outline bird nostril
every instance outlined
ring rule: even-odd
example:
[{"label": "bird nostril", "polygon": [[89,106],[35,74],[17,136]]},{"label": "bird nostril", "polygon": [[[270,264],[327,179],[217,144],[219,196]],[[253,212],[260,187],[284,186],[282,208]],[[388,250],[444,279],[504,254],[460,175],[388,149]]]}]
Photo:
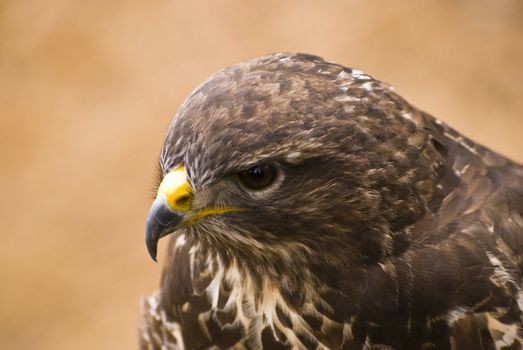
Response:
[{"label": "bird nostril", "polygon": [[184,195],[182,196],[176,200],[175,205],[178,207],[185,207],[189,205],[190,200],[190,196],[188,195]]}]

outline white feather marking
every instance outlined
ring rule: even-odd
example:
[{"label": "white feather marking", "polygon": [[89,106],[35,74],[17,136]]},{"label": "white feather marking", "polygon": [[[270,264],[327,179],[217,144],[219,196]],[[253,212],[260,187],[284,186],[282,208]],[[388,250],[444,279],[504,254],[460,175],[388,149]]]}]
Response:
[{"label": "white feather marking", "polygon": [[456,172],[458,176],[461,176],[469,169],[470,165],[471,164],[467,164],[460,170],[459,170]]},{"label": "white feather marking", "polygon": [[446,136],[466,149],[470,152],[475,155],[478,155],[478,153],[474,147],[468,144],[468,142],[464,140],[462,136],[455,136],[448,133],[444,133],[445,137]]},{"label": "white feather marking", "polygon": [[182,234],[178,236],[175,243],[175,248],[181,247],[182,246],[186,244],[186,238],[185,234]]},{"label": "white feather marking", "polygon": [[406,119],[411,120],[413,120],[412,115],[409,113],[403,112],[405,113],[401,113],[401,116]]},{"label": "white feather marking", "polygon": [[194,272],[195,256],[197,253],[199,249],[199,246],[195,246],[192,246],[189,251],[189,260],[190,276],[194,276]]},{"label": "white feather marking", "polygon": [[301,161],[302,153],[300,152],[294,152],[287,154],[286,159],[286,160],[292,164],[296,164],[300,162]]},{"label": "white feather marking", "polygon": [[345,339],[352,340],[354,339],[352,323],[355,321],[352,319],[351,318],[351,323],[345,323],[343,326],[343,336]]},{"label": "white feather marking", "polygon": [[347,72],[348,71],[343,70],[339,72],[338,75],[339,78],[344,79],[352,78],[352,75]]},{"label": "white feather marking", "polygon": [[[160,309],[160,293],[161,292],[157,291],[149,297],[144,300],[143,304],[144,312],[156,320],[161,322],[163,326],[162,334],[154,334],[152,335],[161,339],[155,339],[161,342],[165,342],[166,346],[165,349],[171,349],[168,347],[167,338],[165,332],[169,333],[175,338],[176,342],[174,346],[175,349],[184,350],[185,348],[180,324],[177,322],[169,321],[164,311]],[[142,331],[142,335],[145,339],[149,341],[151,340],[149,335],[147,331]]]},{"label": "white feather marking", "polygon": [[213,279],[207,288],[207,292],[209,297],[211,301],[212,308],[217,308],[218,301],[219,297],[219,292],[222,280],[220,272],[219,272],[217,276]]},{"label": "white feather marking", "polygon": [[370,82],[365,82],[365,83],[361,85],[361,89],[362,88],[368,91],[372,91],[372,82],[368,81]]},{"label": "white feather marking", "polygon": [[[298,338],[296,333],[307,335],[315,339],[310,329],[301,316],[286,304],[279,290],[273,283],[269,277],[263,279],[261,289],[257,290],[257,284],[253,283],[248,274],[242,273],[236,260],[231,265],[226,269],[218,262],[217,276],[210,283],[206,291],[213,308],[217,308],[217,303],[219,295],[219,288],[221,283],[226,283],[230,285],[231,289],[229,297],[225,304],[224,310],[236,309],[236,318],[233,323],[241,323],[247,329],[253,329],[252,337],[248,343],[254,347],[261,343],[261,330],[267,326],[278,330],[284,334],[291,345],[295,348],[300,349],[305,347]],[[286,328],[276,312],[277,307],[281,309],[284,314],[292,320],[293,329]],[[351,325],[347,323],[344,327],[344,337],[352,337],[352,330]],[[310,310],[311,314],[323,317],[316,311]],[[327,349],[321,343],[318,349]],[[313,309],[312,303],[308,305]],[[324,322],[329,320],[324,317]]]},{"label": "white feather marking", "polygon": [[498,258],[491,254],[492,253],[487,252],[487,255],[491,263],[494,268],[494,274],[490,279],[495,285],[500,286],[504,286],[508,283],[516,284],[516,283],[513,277],[508,273],[506,269]]},{"label": "white feather marking", "polygon": [[[518,326],[515,324],[511,324],[507,325],[500,322],[494,317],[488,313],[486,315],[488,324],[487,326],[491,335],[495,342],[496,349],[500,349],[504,347],[512,345],[516,339],[520,339],[518,336]],[[501,338],[499,338],[499,333],[503,334]]]},{"label": "white feather marking", "polygon": [[341,102],[349,102],[358,101],[359,99],[360,98],[350,95],[346,95],[336,98]]},{"label": "white feather marking", "polygon": [[212,340],[212,338],[208,329],[207,324],[206,322],[210,319],[211,313],[211,311],[207,311],[207,312],[200,313],[197,318],[200,327],[203,331],[208,340]]},{"label": "white feather marking", "polygon": [[352,69],[352,76],[360,80],[371,80],[371,77],[363,73],[362,71],[354,69],[353,71]]},{"label": "white feather marking", "polygon": [[457,307],[457,308],[450,311],[448,313],[446,317],[447,324],[450,326],[455,322],[465,316],[467,311],[466,309],[461,307]]}]

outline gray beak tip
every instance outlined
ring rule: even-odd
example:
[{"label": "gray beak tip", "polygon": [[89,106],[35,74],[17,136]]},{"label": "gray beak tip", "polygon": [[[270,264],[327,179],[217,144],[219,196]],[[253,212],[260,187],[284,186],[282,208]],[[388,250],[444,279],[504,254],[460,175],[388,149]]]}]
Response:
[{"label": "gray beak tip", "polygon": [[157,262],[157,248],[158,240],[154,241],[146,238],[146,244],[147,250],[150,256],[154,262]]},{"label": "gray beak tip", "polygon": [[167,205],[165,198],[164,196],[156,198],[152,205],[147,218],[145,230],[145,241],[148,252],[153,261],[157,262],[157,248],[159,239],[167,235],[177,229],[180,223],[182,223],[185,216],[183,213],[172,211]]}]

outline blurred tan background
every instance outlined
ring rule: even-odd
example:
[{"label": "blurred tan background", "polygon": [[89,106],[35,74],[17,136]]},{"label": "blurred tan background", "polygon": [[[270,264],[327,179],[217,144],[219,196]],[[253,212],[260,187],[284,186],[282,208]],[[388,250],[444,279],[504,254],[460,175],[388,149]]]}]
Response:
[{"label": "blurred tan background", "polygon": [[153,291],[158,283],[161,264],[154,264],[146,253],[142,226],[152,198],[152,185],[156,160],[168,123],[187,94],[207,76],[221,68],[255,56],[278,51],[306,51],[360,69],[395,86],[397,91],[417,106],[446,121],[469,136],[523,163],[523,2],[519,0],[419,1],[166,1],[132,1],[0,0],[0,224],[0,349],[136,349],[136,328],[140,297]]}]

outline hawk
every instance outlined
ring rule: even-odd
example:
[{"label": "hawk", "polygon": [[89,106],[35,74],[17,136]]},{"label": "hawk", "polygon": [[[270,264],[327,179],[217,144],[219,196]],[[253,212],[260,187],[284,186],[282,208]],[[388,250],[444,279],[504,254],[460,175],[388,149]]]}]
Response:
[{"label": "hawk", "polygon": [[218,72],[194,90],[181,107],[170,125],[160,156],[160,184],[146,222],[146,246],[155,260],[159,238],[171,234],[160,290],[144,300],[139,342],[142,349],[517,349],[523,348],[523,167],[466,138],[441,121],[415,108],[387,85],[362,72],[306,54],[277,53],[247,61]]}]

